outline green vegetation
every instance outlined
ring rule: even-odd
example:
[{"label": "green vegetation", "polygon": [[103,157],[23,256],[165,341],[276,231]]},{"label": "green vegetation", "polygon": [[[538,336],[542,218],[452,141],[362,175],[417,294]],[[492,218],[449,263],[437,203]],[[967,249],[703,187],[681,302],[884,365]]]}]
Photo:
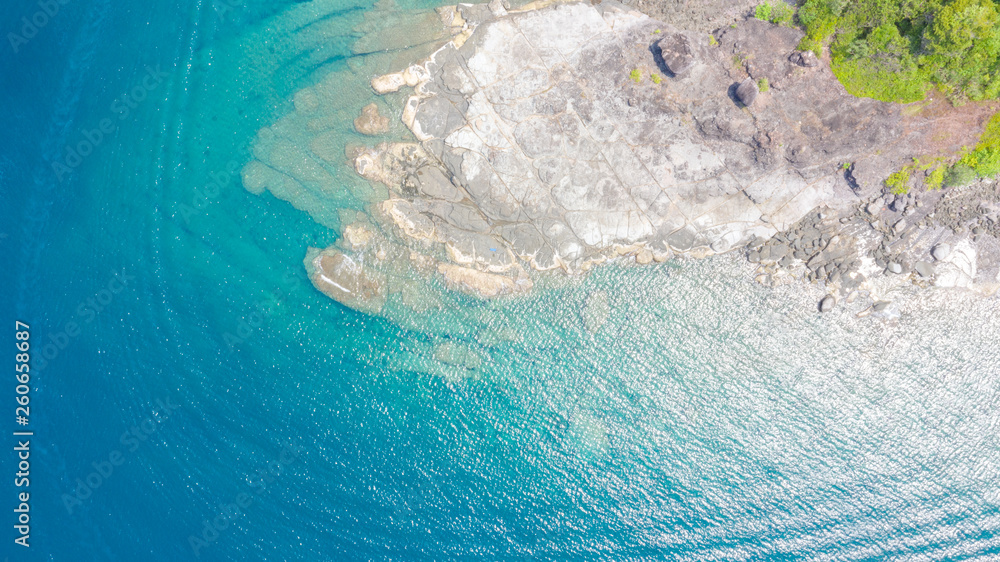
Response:
[{"label": "green vegetation", "polygon": [[757,83],[759,91],[762,93],[769,91],[769,83],[767,77],[762,77]]},{"label": "green vegetation", "polygon": [[945,177],[946,169],[944,166],[939,166],[932,171],[926,181],[927,189],[937,190],[942,188]]},{"label": "green vegetation", "polygon": [[642,78],[642,73],[639,69],[635,69],[630,73],[630,77],[635,83],[640,83]]},{"label": "green vegetation", "polygon": [[662,80],[660,76],[658,74],[652,73],[654,74],[651,74],[650,78],[654,84],[660,84]]},{"label": "green vegetation", "polygon": [[661,30],[660,29],[656,29],[651,33],[656,34],[660,34],[661,32]]},{"label": "green vegetation", "polygon": [[710,34],[709,37],[709,42],[710,46],[717,46],[719,45],[718,41],[715,37],[715,36]]},{"label": "green vegetation", "polygon": [[886,186],[890,188],[891,193],[896,194],[906,194],[909,190],[910,173],[911,169],[909,165],[900,170],[891,174],[885,181]]},{"label": "green vegetation", "polygon": [[755,17],[760,20],[766,21],[780,25],[790,25],[793,19],[795,12],[793,8],[782,0],[777,0],[772,4],[769,0],[765,0],[765,2],[757,6],[755,10]]},{"label": "green vegetation", "polygon": [[944,178],[945,186],[957,186],[969,184],[978,177],[986,177],[1000,174],[1000,112],[991,117],[984,130],[976,146],[950,167]]},{"label": "green vegetation", "polygon": [[974,170],[966,164],[958,163],[949,168],[944,177],[944,185],[948,187],[955,187],[969,184],[976,179],[976,174]]},{"label": "green vegetation", "polygon": [[841,169],[846,170],[850,168],[852,164],[852,162],[845,162],[841,164]]},{"label": "green vegetation", "polygon": [[[829,42],[832,69],[850,94],[897,102],[910,102],[922,99],[931,86],[939,87],[955,102],[996,98],[1000,93],[1000,15],[997,0],[805,0],[798,12],[798,18],[807,31],[799,47],[821,54],[823,45]],[[769,16],[767,8],[758,7],[758,14]]]}]

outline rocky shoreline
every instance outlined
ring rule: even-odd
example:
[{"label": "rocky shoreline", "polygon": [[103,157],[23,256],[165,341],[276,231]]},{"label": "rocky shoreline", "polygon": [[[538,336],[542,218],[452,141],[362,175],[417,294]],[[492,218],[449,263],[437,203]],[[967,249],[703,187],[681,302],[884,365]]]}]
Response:
[{"label": "rocky shoreline", "polygon": [[[453,37],[428,60],[371,81],[378,94],[414,88],[400,115],[418,142],[386,143],[351,154],[357,173],[388,188],[388,196],[346,226],[338,246],[310,251],[305,264],[316,287],[354,309],[378,311],[390,293],[401,293],[404,302],[419,302],[406,278],[411,271],[457,290],[487,298],[530,291],[536,275],[581,273],[609,259],[634,259],[638,265],[739,250],[759,266],[757,281],[774,285],[798,279],[825,284],[829,293],[819,308],[830,311],[839,299],[870,298],[876,310],[887,287],[900,283],[968,288],[992,295],[1000,286],[1000,193],[992,180],[935,192],[916,187],[907,195],[889,195],[882,180],[918,156],[953,153],[976,141],[986,112],[949,113],[933,103],[902,106],[849,96],[823,61],[795,49],[802,32],[751,19],[709,33],[679,29],[613,2],[529,5],[515,11],[497,0],[489,4],[463,5],[438,10]],[[354,126],[361,132],[385,130],[385,118],[369,105]]]}]

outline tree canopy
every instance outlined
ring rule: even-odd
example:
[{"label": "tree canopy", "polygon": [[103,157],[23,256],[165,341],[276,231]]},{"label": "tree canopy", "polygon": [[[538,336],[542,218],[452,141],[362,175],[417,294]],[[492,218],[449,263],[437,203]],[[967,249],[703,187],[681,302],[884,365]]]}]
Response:
[{"label": "tree canopy", "polygon": [[801,47],[819,52],[829,40],[832,68],[850,93],[886,101],[909,102],[922,99],[931,86],[940,87],[953,101],[993,99],[1000,96],[1000,4],[995,0],[805,0],[797,15],[807,32]]}]

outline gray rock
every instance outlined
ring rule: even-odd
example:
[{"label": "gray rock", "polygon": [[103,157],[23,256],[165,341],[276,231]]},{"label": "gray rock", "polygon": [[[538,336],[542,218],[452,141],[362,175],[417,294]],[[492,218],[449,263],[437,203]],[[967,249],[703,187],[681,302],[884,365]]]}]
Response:
[{"label": "gray rock", "polygon": [[438,166],[424,166],[415,172],[414,177],[419,191],[430,198],[454,202],[461,201],[465,196],[450,180]]},{"label": "gray rock", "polygon": [[807,265],[811,269],[816,269],[823,264],[827,260],[827,256],[824,253],[820,252],[814,255],[808,260]]},{"label": "gray rock", "polygon": [[488,5],[489,10],[494,16],[501,17],[507,15],[507,11],[504,3],[500,0],[492,0]]},{"label": "gray rock", "polygon": [[951,246],[946,243],[940,243],[933,247],[931,251],[931,255],[935,260],[940,261],[944,260],[948,258],[951,252]]},{"label": "gray rock", "polygon": [[917,261],[914,267],[915,271],[922,277],[932,277],[935,272],[935,267],[931,264],[927,262],[923,261]]},{"label": "gray rock", "polygon": [[890,262],[887,267],[888,271],[893,273],[898,274],[902,273],[903,269],[902,264],[895,262]]},{"label": "gray rock", "polygon": [[795,51],[788,59],[793,63],[803,67],[814,67],[819,65],[819,61],[814,52],[810,51]]},{"label": "gray rock", "polygon": [[691,45],[690,41],[686,35],[679,33],[673,33],[661,39],[657,42],[661,56],[668,69],[676,76],[681,76],[693,67],[696,61]]},{"label": "gray rock", "polygon": [[667,239],[667,243],[673,248],[679,251],[684,251],[692,248],[696,239],[696,234],[692,231],[686,228],[672,233]]},{"label": "gray rock", "polygon": [[819,311],[822,313],[830,312],[835,307],[837,302],[835,297],[832,295],[826,295],[819,303]]},{"label": "gray rock", "polygon": [[872,307],[873,311],[877,313],[885,310],[891,303],[888,301],[876,301]]},{"label": "gray rock", "polygon": [[751,78],[747,78],[737,87],[736,96],[743,105],[748,106],[752,105],[756,98],[759,92],[759,88],[756,81]]},{"label": "gray rock", "polygon": [[[400,156],[396,145],[374,148],[355,158],[356,169],[368,179],[387,184],[392,198],[380,206],[394,211],[372,219],[392,222],[403,243],[452,262],[475,260],[476,266],[498,272],[523,267],[581,272],[627,246],[696,254],[726,251],[740,240],[755,239],[746,256],[753,261],[788,263],[790,258],[809,260],[812,279],[828,279],[842,269],[841,243],[829,245],[832,224],[849,204],[875,197],[874,186],[924,146],[935,125],[930,117],[912,116],[905,136],[899,106],[847,95],[832,73],[797,70],[789,58],[802,36],[797,30],[752,20],[714,33],[719,47],[708,48],[706,38],[604,3],[561,3],[549,7],[496,17],[486,8],[459,8],[469,21],[482,22],[461,47],[448,46],[435,53],[427,82],[418,86],[400,113],[425,153]],[[754,104],[752,116],[729,98],[734,52],[745,56],[742,67],[751,76],[735,89],[741,103]],[[300,184],[306,194],[318,180],[284,162],[263,162]],[[654,84],[648,75],[657,65],[693,78]],[[853,174],[864,192],[842,193],[845,160],[856,164]],[[757,79],[765,77],[777,87],[756,103]],[[761,247],[763,241],[798,224],[794,234],[784,235]],[[409,183],[405,191],[395,184],[401,176]],[[627,79],[638,68],[639,84]]]}]

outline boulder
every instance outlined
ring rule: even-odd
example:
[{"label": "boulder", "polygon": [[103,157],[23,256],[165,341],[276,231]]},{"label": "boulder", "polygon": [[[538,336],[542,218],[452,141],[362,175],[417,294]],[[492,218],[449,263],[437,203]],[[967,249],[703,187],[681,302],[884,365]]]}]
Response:
[{"label": "boulder", "polygon": [[690,41],[685,34],[676,33],[660,39],[657,43],[663,60],[669,71],[676,76],[680,76],[689,70],[695,64],[696,60],[694,56]]},{"label": "boulder", "polygon": [[832,295],[827,295],[819,302],[819,311],[822,313],[831,312],[836,305],[836,298]]},{"label": "boulder", "polygon": [[756,98],[759,92],[759,88],[756,82],[752,78],[748,78],[741,82],[736,91],[736,96],[743,105],[748,106],[752,105]]},{"label": "boulder", "polygon": [[795,51],[789,58],[790,62],[803,67],[814,67],[818,66],[819,60],[813,51]]},{"label": "boulder", "polygon": [[900,274],[903,270],[902,265],[896,262],[889,262],[887,269],[891,272],[896,274]]},{"label": "boulder", "polygon": [[931,251],[931,254],[934,259],[938,261],[942,261],[948,258],[951,253],[951,246],[946,243],[940,243],[933,247]]},{"label": "boulder", "polygon": [[357,132],[367,135],[377,135],[389,131],[389,119],[379,114],[378,106],[373,102],[363,108],[360,116],[354,120],[354,126]]},{"label": "boulder", "polygon": [[922,277],[931,277],[934,275],[935,269],[933,265],[927,262],[923,261],[917,261],[914,267],[915,271]]}]

